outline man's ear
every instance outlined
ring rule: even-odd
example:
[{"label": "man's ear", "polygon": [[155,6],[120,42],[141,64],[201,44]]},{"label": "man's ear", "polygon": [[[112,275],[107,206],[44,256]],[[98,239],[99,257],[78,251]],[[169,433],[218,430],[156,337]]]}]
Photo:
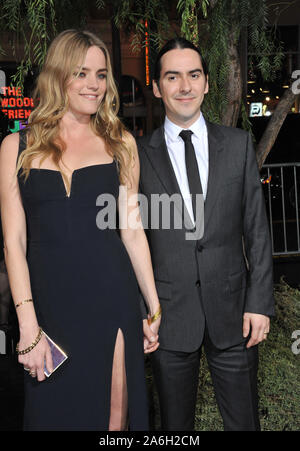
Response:
[{"label": "man's ear", "polygon": [[206,85],[205,89],[204,94],[207,94],[209,90],[209,89],[208,74],[206,77]]},{"label": "man's ear", "polygon": [[152,83],[154,96],[158,98],[161,98],[162,97],[160,92],[159,83],[155,80],[153,80]]}]

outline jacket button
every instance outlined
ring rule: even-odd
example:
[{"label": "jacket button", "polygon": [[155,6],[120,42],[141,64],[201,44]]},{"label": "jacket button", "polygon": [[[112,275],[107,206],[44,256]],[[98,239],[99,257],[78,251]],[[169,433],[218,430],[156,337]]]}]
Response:
[{"label": "jacket button", "polygon": [[200,288],[201,284],[200,280],[197,280],[195,284],[198,288],[199,286]]},{"label": "jacket button", "polygon": [[204,247],[200,244],[198,242],[197,247],[198,251],[201,252],[202,252],[202,251]]}]

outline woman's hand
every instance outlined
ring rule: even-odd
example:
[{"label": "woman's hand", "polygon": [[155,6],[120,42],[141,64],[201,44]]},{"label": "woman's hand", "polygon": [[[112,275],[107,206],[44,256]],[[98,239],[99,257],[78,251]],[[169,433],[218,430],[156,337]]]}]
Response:
[{"label": "woman's hand", "polygon": [[[29,352],[23,355],[18,355],[18,361],[24,366],[24,370],[28,371],[32,377],[37,377],[37,381],[43,381],[46,377],[44,373],[44,367],[45,361],[48,372],[53,372],[53,365],[51,352],[50,347],[43,333],[41,338],[37,345]],[[20,351],[30,346],[34,341],[38,335],[39,331],[39,328],[33,330],[25,332],[20,333],[19,349]]]},{"label": "woman's hand", "polygon": [[143,320],[144,342],[144,352],[145,354],[153,352],[159,347],[158,336],[159,338],[158,331],[160,326],[161,320],[161,315],[150,325],[149,326],[148,321],[147,319]]}]

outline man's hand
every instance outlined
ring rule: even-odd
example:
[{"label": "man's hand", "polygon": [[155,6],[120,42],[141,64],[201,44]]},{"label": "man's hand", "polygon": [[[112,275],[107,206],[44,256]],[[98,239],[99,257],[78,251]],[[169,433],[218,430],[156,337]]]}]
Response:
[{"label": "man's hand", "polygon": [[261,342],[266,339],[270,329],[270,321],[269,317],[264,315],[252,313],[244,313],[243,320],[243,336],[246,338],[249,334],[251,327],[251,336],[248,342],[246,347],[249,348]]},{"label": "man's hand", "polygon": [[158,330],[160,325],[161,317],[160,317],[149,326],[147,319],[143,320],[144,342],[144,354],[153,352],[157,349],[159,345],[158,340]]}]

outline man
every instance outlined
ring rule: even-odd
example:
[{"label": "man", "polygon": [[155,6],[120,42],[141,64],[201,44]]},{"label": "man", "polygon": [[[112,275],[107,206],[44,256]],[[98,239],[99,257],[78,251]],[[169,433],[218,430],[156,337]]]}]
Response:
[{"label": "man", "polygon": [[[162,317],[159,332],[160,347],[151,356],[155,380],[158,390],[163,430],[193,430],[197,392],[200,354],[203,343],[210,369],[216,397],[226,430],[259,430],[257,385],[258,343],[266,339],[269,331],[269,316],[274,315],[272,262],[271,249],[263,195],[255,155],[249,134],[242,130],[216,125],[205,121],[200,110],[204,96],[208,91],[208,78],[206,68],[198,49],[191,43],[180,37],[167,42],[158,55],[153,88],[154,95],[163,101],[166,114],[164,125],[138,142],[141,169],[140,190],[147,198],[151,218],[151,199],[153,194],[173,196],[177,192],[184,200],[184,213],[196,227],[197,206],[193,199],[196,195],[204,197],[204,234],[197,239],[187,239],[189,228],[186,220],[181,230],[171,225],[168,231],[161,226],[147,230],[157,290],[162,308]],[[144,320],[145,337],[149,337],[149,327]],[[156,332],[154,322],[152,328]]]}]

